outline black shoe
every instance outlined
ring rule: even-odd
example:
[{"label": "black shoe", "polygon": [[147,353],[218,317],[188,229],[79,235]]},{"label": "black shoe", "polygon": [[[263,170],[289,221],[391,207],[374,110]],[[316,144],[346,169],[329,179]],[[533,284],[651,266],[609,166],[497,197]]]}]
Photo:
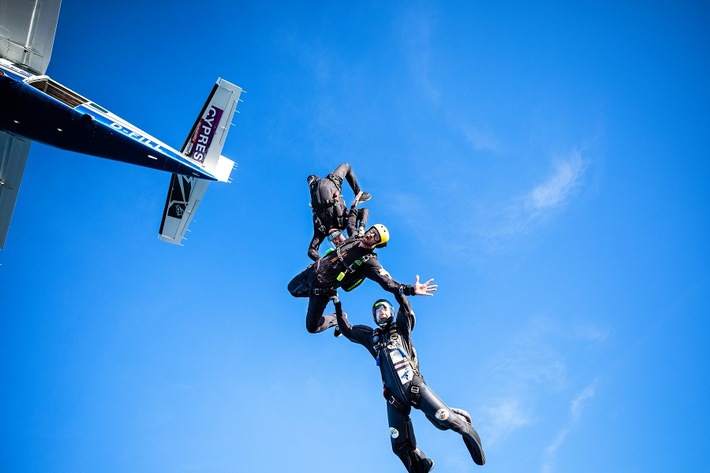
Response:
[{"label": "black shoe", "polygon": [[342,333],[339,328],[336,327],[334,330],[333,335],[337,338],[341,337],[342,335]]},{"label": "black shoe", "polygon": [[420,463],[420,465],[422,473],[427,473],[433,470],[435,465],[433,460],[429,458],[424,458]]},{"label": "black shoe", "polygon": [[479,435],[473,427],[471,429],[471,436],[464,435],[463,440],[474,462],[478,465],[483,466],[485,463],[485,455],[483,451]]},{"label": "black shoe", "polygon": [[359,202],[365,202],[369,201],[372,197],[373,196],[369,193],[362,191],[361,196],[360,194]]}]

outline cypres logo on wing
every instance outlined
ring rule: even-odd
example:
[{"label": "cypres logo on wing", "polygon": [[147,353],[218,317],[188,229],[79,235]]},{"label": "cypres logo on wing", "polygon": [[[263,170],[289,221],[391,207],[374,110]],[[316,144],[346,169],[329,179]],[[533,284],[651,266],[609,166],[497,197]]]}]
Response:
[{"label": "cypres logo on wing", "polygon": [[223,112],[223,110],[213,106],[210,106],[202,117],[192,136],[187,154],[193,159],[203,164],[208,150],[214,137]]}]

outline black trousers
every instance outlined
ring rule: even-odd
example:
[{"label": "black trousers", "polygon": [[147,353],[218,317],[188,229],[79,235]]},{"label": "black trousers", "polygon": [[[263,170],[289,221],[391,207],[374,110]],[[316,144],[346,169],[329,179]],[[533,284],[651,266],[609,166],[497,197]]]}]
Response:
[{"label": "black trousers", "polygon": [[343,178],[347,181],[356,196],[361,190],[358,181],[349,163],[346,162],[339,165],[331,174],[339,179],[342,185]]},{"label": "black trousers", "polygon": [[312,281],[312,264],[303,271],[294,277],[288,284],[288,291],[294,297],[309,297],[309,301],[306,318],[306,328],[309,333],[318,333],[337,325],[337,320],[334,314],[323,315],[331,297],[338,293],[334,290],[314,291],[311,287]]}]

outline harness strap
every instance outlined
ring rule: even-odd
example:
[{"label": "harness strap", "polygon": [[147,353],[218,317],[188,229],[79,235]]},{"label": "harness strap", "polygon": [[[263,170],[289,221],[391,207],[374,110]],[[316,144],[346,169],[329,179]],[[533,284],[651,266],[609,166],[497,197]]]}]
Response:
[{"label": "harness strap", "polygon": [[312,288],[310,292],[311,292],[311,294],[316,296],[337,294],[337,289],[333,288]]},{"label": "harness strap", "polygon": [[332,182],[340,189],[342,185],[342,178],[336,175],[331,173],[326,178]]},{"label": "harness strap", "polygon": [[383,395],[387,402],[392,405],[395,409],[401,413],[407,413],[407,407],[395,398],[386,387],[383,390]]},{"label": "harness strap", "polygon": [[338,256],[342,262],[345,266],[345,268],[337,277],[337,281],[342,281],[346,276],[355,272],[357,268],[375,256],[373,253],[364,254],[363,257],[354,261],[349,265],[345,265],[345,264],[344,261],[338,250]]},{"label": "harness strap", "polygon": [[414,407],[419,408],[420,403],[421,399],[420,390],[419,386],[412,384],[410,390],[410,398],[411,402]]}]

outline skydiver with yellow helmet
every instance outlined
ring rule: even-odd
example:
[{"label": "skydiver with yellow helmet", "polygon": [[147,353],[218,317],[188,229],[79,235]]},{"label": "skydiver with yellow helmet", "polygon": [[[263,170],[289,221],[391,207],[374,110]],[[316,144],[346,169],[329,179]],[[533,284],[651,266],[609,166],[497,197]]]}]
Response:
[{"label": "skydiver with yellow helmet", "polygon": [[295,297],[309,297],[306,319],[307,332],[317,333],[338,325],[334,314],[323,315],[330,299],[337,294],[337,289],[341,288],[348,293],[366,279],[369,279],[379,284],[384,290],[393,294],[403,294],[409,296],[420,295],[433,296],[433,292],[437,290],[437,285],[432,284],[433,278],[421,284],[418,277],[412,286],[395,281],[379,262],[374,250],[385,246],[391,237],[388,230],[383,224],[374,224],[366,231],[362,237],[354,236],[347,239],[332,251],[320,258],[305,271],[294,277],[288,286],[289,292]]}]

